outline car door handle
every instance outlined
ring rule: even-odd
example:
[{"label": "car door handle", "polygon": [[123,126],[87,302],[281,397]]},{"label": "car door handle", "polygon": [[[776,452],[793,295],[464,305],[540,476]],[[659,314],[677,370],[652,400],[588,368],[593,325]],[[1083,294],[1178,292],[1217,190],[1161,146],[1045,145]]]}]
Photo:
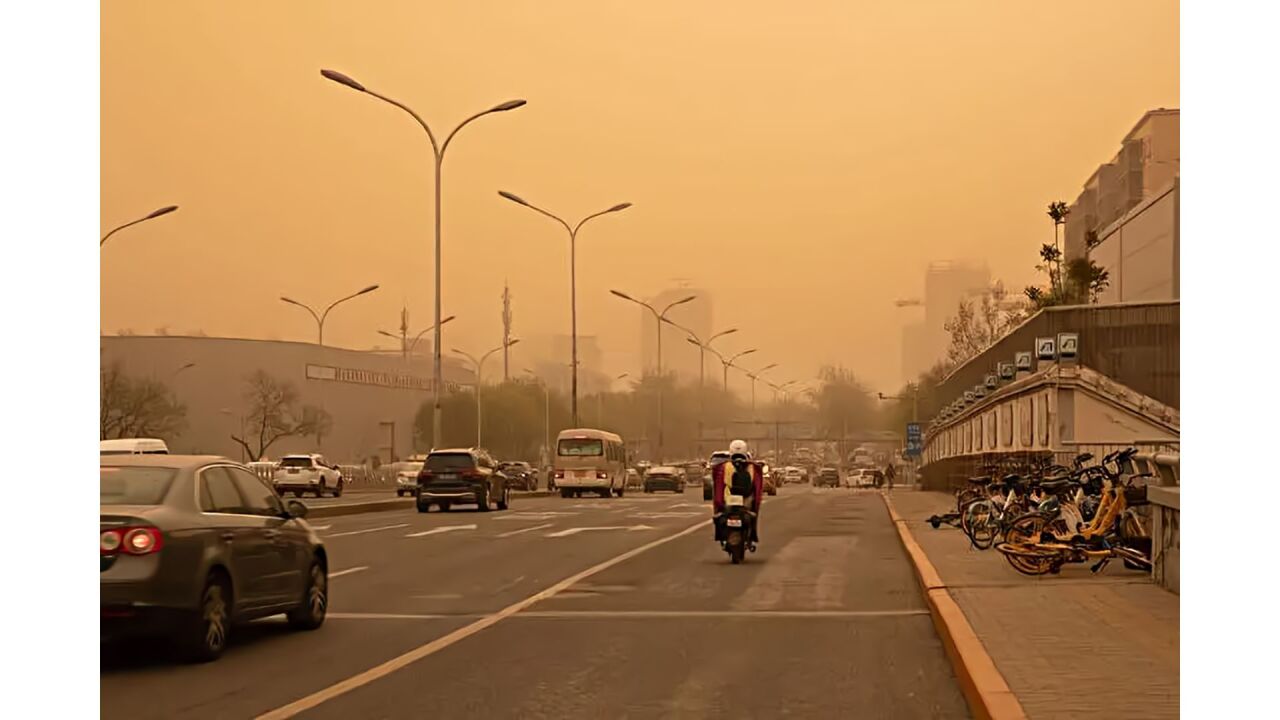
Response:
[{"label": "car door handle", "polygon": [[235,537],[235,533],[231,531],[226,531],[220,534],[223,541],[229,542],[233,541]]}]

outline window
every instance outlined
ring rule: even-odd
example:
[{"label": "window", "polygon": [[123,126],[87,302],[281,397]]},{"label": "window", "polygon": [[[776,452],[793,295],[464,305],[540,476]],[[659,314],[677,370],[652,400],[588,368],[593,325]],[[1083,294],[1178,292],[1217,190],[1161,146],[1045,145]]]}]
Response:
[{"label": "window", "polygon": [[563,456],[593,456],[598,457],[604,455],[604,444],[602,440],[589,438],[563,438],[558,445],[558,455]]},{"label": "window", "polygon": [[275,492],[264,483],[256,476],[244,470],[237,468],[225,468],[232,476],[244,502],[244,512],[269,516],[280,516],[283,510],[282,504]]},{"label": "window", "polygon": [[476,461],[470,453],[460,452],[458,453],[433,453],[428,456],[426,463],[426,468],[432,471],[448,471],[469,470],[476,467]]},{"label": "window", "polygon": [[244,511],[243,507],[244,503],[227,468],[220,466],[203,469],[200,474],[201,498],[200,502],[202,511],[217,513],[240,513]]},{"label": "window", "polygon": [[303,468],[312,468],[312,458],[303,456],[305,457],[285,457],[280,461],[279,466],[286,468],[292,467]]},{"label": "window", "polygon": [[175,469],[155,467],[124,467],[102,466],[100,470],[100,504],[155,505],[161,504],[176,473]]}]

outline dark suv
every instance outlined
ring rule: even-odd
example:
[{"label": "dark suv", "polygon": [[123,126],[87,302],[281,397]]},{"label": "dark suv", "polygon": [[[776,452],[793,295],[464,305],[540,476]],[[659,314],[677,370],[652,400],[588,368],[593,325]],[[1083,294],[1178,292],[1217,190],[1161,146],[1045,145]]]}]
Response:
[{"label": "dark suv", "polygon": [[433,503],[443,511],[448,511],[453,503],[469,504],[475,503],[480,511],[489,511],[491,503],[496,503],[498,510],[507,510],[510,500],[510,488],[507,477],[486,451],[474,449],[433,450],[427,457],[418,478],[416,508],[421,513],[428,512]]},{"label": "dark suv", "polygon": [[499,468],[508,478],[509,482],[514,488],[527,491],[536,491],[537,480],[535,472],[529,462],[509,461],[500,464]]}]

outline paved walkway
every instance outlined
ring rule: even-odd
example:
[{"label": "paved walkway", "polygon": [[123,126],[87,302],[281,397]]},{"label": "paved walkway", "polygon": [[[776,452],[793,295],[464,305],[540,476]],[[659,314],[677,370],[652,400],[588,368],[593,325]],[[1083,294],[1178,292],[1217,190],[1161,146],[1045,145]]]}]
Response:
[{"label": "paved walkway", "polygon": [[1015,572],[996,550],[974,551],[961,531],[944,525],[935,531],[926,521],[930,515],[955,509],[952,495],[931,492],[892,492],[893,504],[946,585],[1031,720],[1090,717],[1177,718],[1179,714],[1179,597],[1152,583],[1145,574],[1125,569],[1116,561],[1095,577],[1085,565],[1067,565],[1057,576],[1028,577]]}]

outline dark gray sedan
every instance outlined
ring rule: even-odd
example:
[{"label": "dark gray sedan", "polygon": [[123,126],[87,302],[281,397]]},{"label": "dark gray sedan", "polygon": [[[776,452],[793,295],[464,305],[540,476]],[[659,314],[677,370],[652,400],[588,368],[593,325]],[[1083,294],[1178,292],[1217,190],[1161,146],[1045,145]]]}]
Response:
[{"label": "dark gray sedan", "polygon": [[217,658],[225,648],[232,624],[283,613],[292,627],[307,630],[318,628],[326,617],[328,565],[324,545],[303,518],[307,507],[295,499],[284,504],[272,488],[242,465],[217,456],[123,455],[101,457],[100,584],[102,638],[108,640],[138,632],[171,636],[190,660],[205,661]]}]

